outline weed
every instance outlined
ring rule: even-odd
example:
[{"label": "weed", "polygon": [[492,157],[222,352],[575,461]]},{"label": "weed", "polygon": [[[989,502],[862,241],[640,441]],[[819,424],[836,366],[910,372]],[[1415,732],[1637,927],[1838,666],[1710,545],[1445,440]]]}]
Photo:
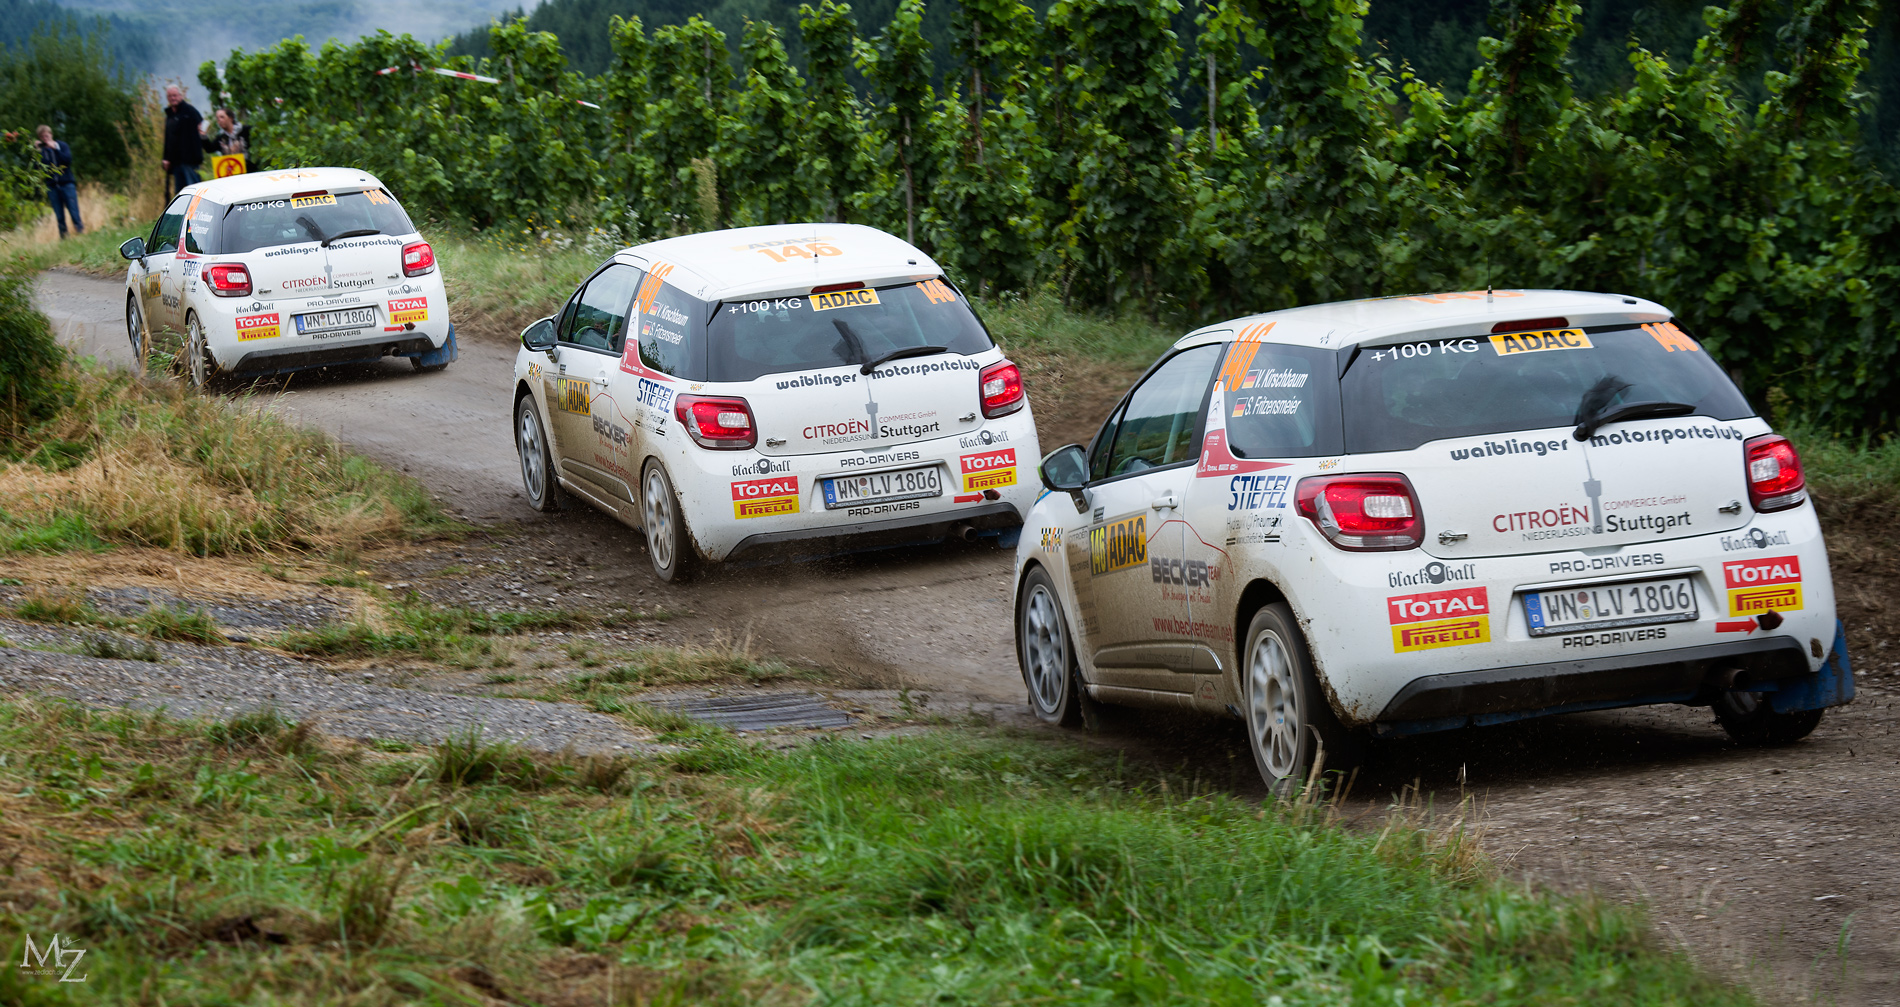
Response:
[{"label": "weed", "polygon": [[406,860],[396,863],[382,857],[374,857],[359,865],[346,878],[339,893],[337,912],[339,938],[347,944],[362,947],[373,946],[383,939],[396,919],[395,900],[414,863]]},{"label": "weed", "polygon": [[182,605],[157,605],[149,607],[132,622],[132,626],[147,635],[158,639],[203,644],[221,644],[226,641],[214,618],[205,610],[188,608]]},{"label": "weed", "polygon": [[682,713],[642,702],[611,696],[603,696],[590,701],[589,706],[598,712],[618,715],[639,726],[658,732],[663,736],[691,733],[702,725]]},{"label": "weed", "polygon": [[157,663],[164,660],[153,644],[147,641],[133,640],[107,635],[87,635],[69,651],[81,656],[112,660],[130,660]]},{"label": "weed", "polygon": [[14,606],[13,614],[24,621],[60,624],[97,624],[105,621],[81,591],[41,587],[30,592]]},{"label": "weed", "polygon": [[521,676],[510,674],[492,674],[484,677],[483,683],[491,685],[510,684],[521,680]]},{"label": "weed", "polygon": [[206,738],[214,743],[230,748],[254,746],[268,746],[275,742],[295,725],[272,707],[261,707],[241,713],[233,717],[212,722],[206,729]]},{"label": "weed", "polygon": [[485,742],[480,727],[472,727],[447,738],[437,745],[427,775],[441,785],[458,788],[487,783],[504,783],[520,789],[537,789],[548,782],[551,771],[514,744]]},{"label": "weed", "polygon": [[279,637],[276,645],[290,652],[315,656],[350,658],[398,654],[411,655],[464,668],[508,667],[512,662],[490,637],[513,635],[535,630],[579,627],[589,624],[585,614],[560,610],[493,613],[410,600],[395,603],[386,610],[390,629],[379,629],[364,620],[324,624],[309,630],[294,630]]},{"label": "weed", "polygon": [[388,739],[379,739],[371,742],[371,747],[377,751],[393,753],[405,753],[414,751],[414,746],[407,742]]}]

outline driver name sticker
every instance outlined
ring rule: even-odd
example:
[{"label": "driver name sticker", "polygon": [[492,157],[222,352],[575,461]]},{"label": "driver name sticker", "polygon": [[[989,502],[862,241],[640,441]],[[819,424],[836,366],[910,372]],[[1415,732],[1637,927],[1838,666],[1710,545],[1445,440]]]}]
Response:
[{"label": "driver name sticker", "polygon": [[275,338],[280,335],[280,315],[275,313],[236,317],[235,323],[238,340],[247,340]]},{"label": "driver name sticker", "polygon": [[734,507],[735,518],[742,519],[799,513],[800,505],[798,479],[794,474],[770,478],[734,482],[730,484]]},{"label": "driver name sticker", "polygon": [[1394,651],[1400,653],[1489,642],[1489,614],[1487,590],[1484,586],[1389,597],[1387,601]]},{"label": "driver name sticker", "polygon": [[820,311],[840,308],[876,305],[880,303],[877,291],[869,288],[830,291],[812,294],[810,300],[813,311]]},{"label": "driver name sticker", "polygon": [[425,297],[391,299],[388,304],[390,322],[397,324],[428,321],[428,303]]},{"label": "driver name sticker", "polygon": [[1489,339],[1497,355],[1504,356],[1555,350],[1590,349],[1594,346],[1582,329],[1559,329],[1492,335]]},{"label": "driver name sticker", "polygon": [[322,194],[294,197],[289,201],[292,209],[337,204],[337,196],[330,194]]}]

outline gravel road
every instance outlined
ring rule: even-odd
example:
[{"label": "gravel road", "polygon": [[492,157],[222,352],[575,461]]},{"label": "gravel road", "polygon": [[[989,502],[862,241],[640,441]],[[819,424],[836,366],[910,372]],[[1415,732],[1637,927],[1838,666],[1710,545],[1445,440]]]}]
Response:
[{"label": "gravel road", "polygon": [[[1669,707],[1587,714],[1418,738],[1390,745],[1358,782],[1348,810],[1375,816],[1396,791],[1417,781],[1439,808],[1455,806],[1464,792],[1480,802],[1484,844],[1510,869],[1558,886],[1590,886],[1616,897],[1647,901],[1664,937],[1680,941],[1714,970],[1746,982],[1771,999],[1900,1006],[1900,745],[1892,731],[1900,674],[1900,572],[1891,543],[1857,544],[1831,535],[1837,589],[1862,685],[1858,703],[1830,713],[1812,739],[1781,750],[1748,750],[1730,745],[1704,710]],[[455,510],[496,530],[453,549],[414,553],[379,566],[378,573],[444,602],[585,605],[610,601],[690,613],[665,625],[663,641],[747,637],[759,651],[857,674],[868,683],[931,689],[941,710],[960,702],[1021,703],[1022,691],[1008,642],[1008,557],[991,549],[962,546],[888,553],[816,564],[728,570],[683,590],[657,584],[633,533],[588,511],[546,519],[521,503],[505,400],[512,343],[463,333],[462,359],[440,375],[413,375],[403,363],[263,386],[271,405],[419,478]],[[203,654],[175,668],[9,650],[0,652],[0,681],[106,702],[158,703],[203,712],[268,699],[287,709],[315,711],[342,732],[420,731],[481,720],[529,733],[556,719],[606,745],[637,744],[578,707],[465,697],[419,699],[414,690],[340,682],[329,673],[277,658],[236,671]],[[1232,723],[1130,713],[1116,716],[1094,742],[1152,756],[1242,794],[1260,794],[1241,734]],[[70,344],[107,360],[125,360],[120,283],[50,272],[40,285],[40,303]],[[305,699],[282,698],[292,682]]]}]

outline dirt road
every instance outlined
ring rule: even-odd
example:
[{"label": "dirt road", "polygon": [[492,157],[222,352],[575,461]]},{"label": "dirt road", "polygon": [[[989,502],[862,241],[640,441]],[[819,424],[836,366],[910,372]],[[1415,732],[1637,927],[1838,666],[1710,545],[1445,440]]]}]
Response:
[{"label": "dirt road", "polygon": [[[1857,704],[1831,713],[1811,740],[1766,752],[1731,746],[1705,710],[1666,707],[1581,715],[1418,738],[1389,745],[1357,783],[1351,810],[1375,814],[1399,788],[1418,782],[1439,808],[1455,807],[1464,792],[1481,804],[1484,842],[1503,864],[1546,882],[1647,901],[1662,935],[1682,942],[1717,972],[1744,980],[1771,999],[1900,1006],[1900,745],[1892,731],[1900,673],[1900,580],[1891,545],[1830,536],[1837,586],[1861,685]],[[922,549],[805,565],[729,570],[683,591],[656,583],[634,533],[589,511],[544,518],[521,503],[505,400],[512,343],[465,337],[462,360],[440,375],[413,375],[404,363],[259,387],[269,407],[335,434],[356,448],[419,477],[455,511],[500,529],[492,540],[415,556],[382,570],[383,576],[412,578],[442,600],[476,601],[501,595],[558,604],[617,597],[633,604],[688,609],[687,634],[749,636],[762,651],[935,692],[948,707],[960,697],[1019,703],[1023,694],[1008,640],[1008,558],[984,546]],[[1241,732],[1231,723],[1130,713],[1115,716],[1097,742],[1146,753],[1243,794],[1261,793]],[[54,272],[40,285],[41,304],[71,345],[109,360],[125,360],[120,284]]]}]

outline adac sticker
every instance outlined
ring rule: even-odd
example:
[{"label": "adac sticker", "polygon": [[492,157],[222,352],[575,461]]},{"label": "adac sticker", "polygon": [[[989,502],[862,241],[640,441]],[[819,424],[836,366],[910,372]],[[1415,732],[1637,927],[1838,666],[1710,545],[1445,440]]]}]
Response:
[{"label": "adac sticker", "polygon": [[1487,590],[1484,586],[1390,597],[1387,602],[1395,653],[1401,653],[1489,642],[1489,614]]},{"label": "adac sticker", "polygon": [[798,478],[794,475],[734,482],[730,484],[736,519],[741,519],[798,513],[800,509]]},{"label": "adac sticker", "polygon": [[1518,355],[1525,353],[1559,350],[1590,349],[1594,346],[1582,329],[1560,329],[1493,335],[1488,338],[1498,356]]},{"label": "adac sticker", "polygon": [[1799,610],[1803,607],[1802,580],[1799,558],[1794,556],[1724,561],[1722,565],[1730,616],[1755,616],[1771,610],[1788,611]]},{"label": "adac sticker", "polygon": [[1145,515],[1139,515],[1090,530],[1091,574],[1097,576],[1146,565],[1148,561]]},{"label": "adac sticker", "polygon": [[810,303],[814,311],[821,311],[840,308],[875,305],[880,303],[877,291],[869,288],[832,291],[811,294]]},{"label": "adac sticker", "polygon": [[591,383],[584,379],[561,377],[559,381],[560,408],[565,411],[580,415],[591,415]]},{"label": "adac sticker", "polygon": [[964,492],[975,492],[981,490],[1015,485],[1017,481],[1016,468],[1016,453],[1013,448],[960,456]]}]

